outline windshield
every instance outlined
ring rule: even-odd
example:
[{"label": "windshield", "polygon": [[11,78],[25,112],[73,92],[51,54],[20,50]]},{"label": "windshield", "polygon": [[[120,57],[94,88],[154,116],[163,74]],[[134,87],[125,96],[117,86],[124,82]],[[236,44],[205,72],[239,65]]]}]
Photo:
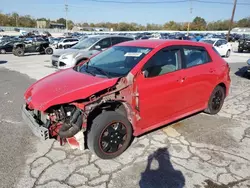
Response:
[{"label": "windshield", "polygon": [[114,46],[97,55],[90,59],[88,63],[86,63],[79,68],[79,72],[86,73],[90,73],[93,75],[99,75],[109,77],[122,77],[128,74],[137,64],[141,59],[153,49],[149,48],[139,47],[125,46]]},{"label": "windshield", "polygon": [[77,44],[70,48],[75,49],[84,49],[88,48],[98,41],[99,40],[101,39],[97,37],[89,37],[91,38],[87,38],[82,40]]},{"label": "windshield", "polygon": [[213,40],[201,40],[201,42],[209,43],[210,44],[214,44],[215,41]]}]

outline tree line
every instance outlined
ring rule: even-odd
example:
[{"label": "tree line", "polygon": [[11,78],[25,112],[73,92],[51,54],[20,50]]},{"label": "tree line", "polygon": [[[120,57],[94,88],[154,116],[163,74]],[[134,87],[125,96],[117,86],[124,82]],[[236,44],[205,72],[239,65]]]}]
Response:
[{"label": "tree line", "polygon": [[[128,23],[124,22],[116,23],[107,22],[93,23],[75,23],[68,19],[68,28],[71,29],[75,26],[86,27],[102,27],[111,29],[111,28],[115,31],[131,31],[154,30],[176,30],[180,31],[193,30],[201,31],[208,30],[228,30],[229,26],[230,20],[220,20],[212,22],[207,22],[204,18],[196,16],[191,23],[184,22],[180,23],[173,21],[166,22],[165,24],[157,24],[149,23],[145,25],[134,23]],[[52,20],[45,18],[40,18],[36,19],[29,15],[20,15],[17,13],[6,14],[0,13],[0,26],[25,27],[36,27],[36,21],[46,21],[48,28],[50,23],[57,23],[66,24],[66,20],[64,18],[60,18],[56,20]],[[250,16],[236,21],[233,23],[233,27],[250,27]]]}]

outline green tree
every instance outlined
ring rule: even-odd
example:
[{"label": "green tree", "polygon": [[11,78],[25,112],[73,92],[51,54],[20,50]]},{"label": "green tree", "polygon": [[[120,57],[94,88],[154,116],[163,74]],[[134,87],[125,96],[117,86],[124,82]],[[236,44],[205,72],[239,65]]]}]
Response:
[{"label": "green tree", "polygon": [[250,27],[250,17],[246,18],[245,18],[238,20],[237,25],[239,27]]},{"label": "green tree", "polygon": [[206,30],[207,23],[206,22],[204,18],[200,17],[196,16],[198,17],[195,17],[191,25],[191,30],[197,30],[201,31],[202,30]]}]

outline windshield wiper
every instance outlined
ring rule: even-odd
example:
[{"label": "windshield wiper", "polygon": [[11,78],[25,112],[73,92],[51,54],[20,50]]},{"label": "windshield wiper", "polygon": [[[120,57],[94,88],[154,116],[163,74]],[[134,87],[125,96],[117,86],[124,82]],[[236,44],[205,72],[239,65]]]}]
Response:
[{"label": "windshield wiper", "polygon": [[[106,77],[111,78],[110,74],[102,69],[98,67],[92,66],[88,66],[95,69],[106,76]],[[87,61],[87,63],[88,63],[88,62]]]}]

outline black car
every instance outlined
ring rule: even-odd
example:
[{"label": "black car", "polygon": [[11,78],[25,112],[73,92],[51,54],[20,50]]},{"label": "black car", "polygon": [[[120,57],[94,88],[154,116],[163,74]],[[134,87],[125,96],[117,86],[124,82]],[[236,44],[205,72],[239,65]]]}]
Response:
[{"label": "black car", "polygon": [[243,52],[245,50],[250,51],[250,35],[243,35],[243,37],[237,41],[239,42],[238,48],[238,52]]},{"label": "black car", "polygon": [[19,42],[17,41],[7,41],[9,42],[4,42],[0,43],[0,52],[1,54],[5,54],[7,52],[12,52],[13,48],[15,42]]}]

